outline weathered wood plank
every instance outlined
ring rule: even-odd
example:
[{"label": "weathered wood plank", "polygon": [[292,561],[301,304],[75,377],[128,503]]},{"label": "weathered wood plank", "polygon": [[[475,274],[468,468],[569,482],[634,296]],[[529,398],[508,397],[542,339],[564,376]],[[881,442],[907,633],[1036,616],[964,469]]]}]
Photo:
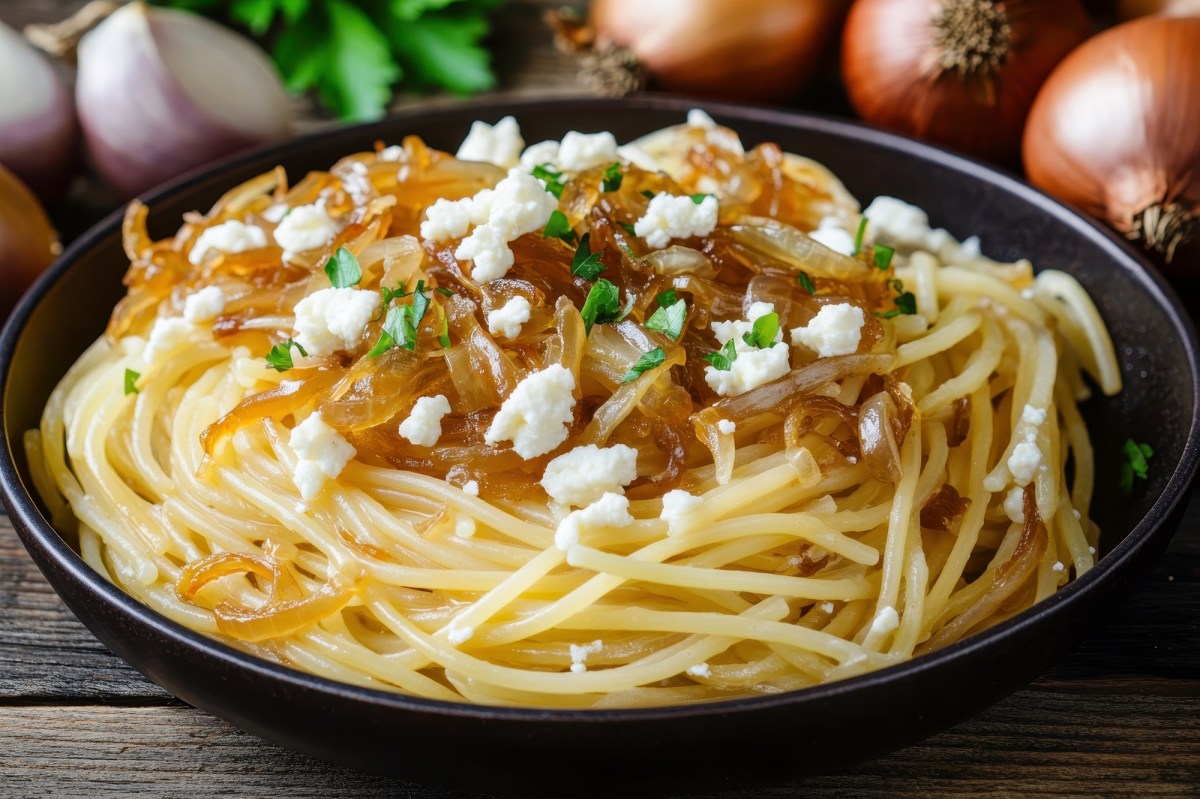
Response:
[{"label": "weathered wood plank", "polygon": [[[1198,789],[1196,764],[1200,764],[1200,696],[1171,699],[1121,694],[1122,714],[1107,713],[1109,699],[1048,692],[1023,692],[950,732],[842,774],[768,788],[753,794],[760,797],[913,796],[978,796],[1000,790],[1007,795],[1118,797],[1139,796],[1185,796]],[[436,789],[340,769],[261,741],[189,707],[0,707],[0,794],[16,796],[46,795],[257,796],[286,796],[296,799],[351,795],[365,799],[397,795],[425,799],[446,796]],[[203,771],[200,781],[182,778]]]}]

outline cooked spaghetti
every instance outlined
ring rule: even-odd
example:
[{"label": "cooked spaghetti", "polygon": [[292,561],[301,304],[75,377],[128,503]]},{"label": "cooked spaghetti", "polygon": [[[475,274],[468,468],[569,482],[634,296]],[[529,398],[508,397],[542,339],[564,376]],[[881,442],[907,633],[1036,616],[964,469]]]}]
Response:
[{"label": "cooked spaghetti", "polygon": [[350,157],[289,187],[281,169],[234,188],[207,215],[191,214],[173,239],[150,240],[144,206],[132,204],[124,228],[128,290],[105,331],[63,378],[26,443],[39,491],[60,531],[77,533],[83,558],[125,591],[174,621],[256,655],[338,681],[450,701],[560,708],[677,704],[799,689],[885,666],[952,643],[1026,609],[1094,565],[1098,528],[1086,515],[1093,489],[1092,449],[1077,404],[1094,385],[1108,395],[1121,387],[1110,340],[1093,304],[1072,276],[984,258],[975,239],[959,242],[903,201],[878,197],[865,212],[824,167],[765,143],[745,151],[736,133],[693,111],[687,122],[619,148],[610,134],[577,134],[525,148],[514,120],[475,125],[455,158],[414,139]]}]

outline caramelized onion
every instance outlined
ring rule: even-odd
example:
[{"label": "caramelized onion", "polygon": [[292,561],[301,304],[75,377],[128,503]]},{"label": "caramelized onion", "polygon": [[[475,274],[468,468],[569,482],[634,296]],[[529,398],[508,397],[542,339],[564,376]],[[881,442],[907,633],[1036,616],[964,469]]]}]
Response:
[{"label": "caramelized onion", "polygon": [[920,513],[920,523],[923,528],[956,534],[963,515],[972,502],[969,498],[961,497],[956,489],[948,483],[942,486],[922,507]]},{"label": "caramelized onion", "polygon": [[900,448],[893,431],[896,421],[896,407],[891,395],[882,391],[875,394],[862,404],[859,414],[859,439],[864,459],[873,477],[883,482],[898,482],[902,476]]}]

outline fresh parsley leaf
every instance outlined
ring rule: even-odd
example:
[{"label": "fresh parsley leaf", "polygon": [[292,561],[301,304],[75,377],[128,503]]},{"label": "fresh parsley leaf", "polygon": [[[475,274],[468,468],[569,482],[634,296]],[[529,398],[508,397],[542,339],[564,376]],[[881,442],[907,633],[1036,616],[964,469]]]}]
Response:
[{"label": "fresh parsley leaf", "polygon": [[413,305],[394,306],[389,309],[381,331],[380,338],[367,355],[374,358],[397,346],[413,351],[416,343],[416,326],[412,320]]},{"label": "fresh parsley leaf", "polygon": [[307,357],[307,352],[300,344],[289,338],[285,342],[273,346],[266,357],[267,364],[279,372],[286,371],[294,367],[290,348],[294,347],[300,352],[301,356]]},{"label": "fresh parsley leaf", "polygon": [[1123,453],[1125,459],[1121,465],[1120,487],[1125,494],[1131,494],[1135,484],[1135,478],[1143,481],[1148,479],[1149,458],[1153,457],[1154,451],[1148,444],[1135,442],[1131,437],[1124,442]]},{"label": "fresh parsley leaf", "polygon": [[[410,315],[415,329],[419,326],[428,308],[430,300],[425,294],[426,290],[424,280],[418,280],[413,296]],[[415,342],[415,334],[413,339]]]},{"label": "fresh parsley leaf", "polygon": [[576,235],[571,226],[566,216],[560,211],[556,209],[552,213],[542,233],[542,238],[557,238],[569,244],[575,242]]},{"label": "fresh parsley leaf", "polygon": [[636,237],[635,226],[631,223],[619,223],[619,225],[628,235]]},{"label": "fresh parsley leaf", "polygon": [[913,315],[917,313],[916,300],[915,295],[911,292],[904,292],[895,297],[895,302],[896,308],[888,311],[882,314],[882,318],[886,319],[890,319],[902,314],[909,315]]},{"label": "fresh parsley leaf", "polygon": [[447,287],[440,286],[436,288],[436,291],[446,297],[451,297],[456,295],[455,291]]},{"label": "fresh parsley leaf", "polygon": [[620,162],[614,162],[605,169],[601,186],[603,192],[610,192],[617,191],[622,184],[623,178],[623,171]]},{"label": "fresh parsley leaf", "polygon": [[895,252],[894,248],[880,244],[876,244],[873,248],[873,255],[875,266],[881,270],[888,270]]},{"label": "fresh parsley leaf", "polygon": [[691,195],[692,202],[698,205],[702,204],[705,200],[707,198],[714,195],[707,193],[699,193]]},{"label": "fresh parsley leaf", "polygon": [[857,230],[854,242],[854,248],[851,255],[856,255],[861,252],[865,233],[869,222],[868,218],[864,216],[860,220]]},{"label": "fresh parsley leaf", "polygon": [[747,344],[759,349],[764,349],[772,347],[779,328],[779,318],[777,313],[773,312],[757,317],[753,323],[751,331],[744,334],[743,339]]},{"label": "fresh parsley leaf", "polygon": [[490,68],[490,57],[483,43],[490,29],[487,11],[495,3],[476,0],[472,2],[441,2],[447,8],[427,11],[418,18],[409,20],[379,12],[391,43],[393,53],[404,69],[409,82],[421,88],[442,86],[454,94],[465,95],[490,89],[495,86],[495,77]]},{"label": "fresh parsley leaf", "polygon": [[811,295],[815,295],[815,287],[809,275],[805,271],[800,271],[797,276],[797,280],[801,287]]},{"label": "fresh parsley leaf", "polygon": [[333,287],[338,288],[348,288],[358,284],[362,277],[362,269],[358,260],[351,251],[344,247],[340,247],[324,266],[324,271]]},{"label": "fresh parsley leaf", "polygon": [[596,279],[600,273],[604,271],[604,267],[600,260],[601,253],[597,252],[591,252],[589,245],[590,232],[582,236],[572,261],[571,273],[584,279],[591,281]]},{"label": "fresh parsley leaf", "polygon": [[666,359],[665,351],[660,347],[652,350],[642,355],[627,373],[618,380],[622,383],[631,382],[649,370],[657,367],[663,364]]},{"label": "fresh parsley leaf", "polygon": [[647,190],[641,190],[641,194],[648,199],[653,200],[656,195],[653,191]]},{"label": "fresh parsley leaf", "polygon": [[562,173],[553,168],[552,164],[542,164],[534,167],[531,171],[532,175],[542,181],[545,185],[547,191],[557,198],[561,198],[567,180]]},{"label": "fresh parsley leaf", "polygon": [[592,286],[581,310],[581,315],[585,323],[585,329],[589,334],[593,325],[597,323],[605,324],[617,320],[621,312],[619,300],[619,288],[608,280],[601,278]]},{"label": "fresh parsley leaf", "polygon": [[656,302],[660,307],[665,308],[674,304],[678,298],[675,288],[670,288],[660,293],[656,297]]},{"label": "fresh parsley leaf", "polygon": [[686,302],[681,298],[668,305],[661,305],[663,295],[659,295],[658,299],[660,306],[651,315],[646,323],[646,328],[665,334],[673,340],[679,340],[686,317],[687,311]]},{"label": "fresh parsley leaf", "polygon": [[448,329],[448,316],[443,312],[441,315],[441,329],[438,338],[439,342],[443,349],[449,349],[451,345]]},{"label": "fresh parsley leaf", "polygon": [[373,323],[383,318],[387,311],[393,300],[407,295],[405,284],[402,280],[398,285],[396,289],[391,289],[385,286],[381,286],[381,304],[379,313],[369,321]]},{"label": "fresh parsley leaf", "polygon": [[730,371],[733,363],[737,358],[736,346],[732,337],[720,350],[703,355],[703,359],[719,371]]},{"label": "fresh parsley leaf", "polygon": [[126,367],[124,374],[124,394],[126,395],[139,393],[136,384],[137,380],[141,377],[140,373]]}]

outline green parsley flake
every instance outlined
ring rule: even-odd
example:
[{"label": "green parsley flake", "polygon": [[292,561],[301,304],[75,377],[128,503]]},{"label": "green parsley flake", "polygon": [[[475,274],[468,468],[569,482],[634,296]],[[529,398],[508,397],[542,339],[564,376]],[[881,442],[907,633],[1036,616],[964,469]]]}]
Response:
[{"label": "green parsley flake", "polygon": [[1124,442],[1123,453],[1125,459],[1121,465],[1120,487],[1125,494],[1132,494],[1136,479],[1144,481],[1148,479],[1149,460],[1155,452],[1148,444],[1135,442],[1131,437]]},{"label": "green parsley flake", "polygon": [[641,194],[648,199],[653,200],[656,195],[653,191],[647,190],[641,190]]},{"label": "green parsley flake", "polygon": [[772,347],[775,343],[775,338],[779,330],[779,318],[777,313],[771,312],[755,319],[751,331],[744,334],[743,339],[749,345],[759,349],[766,349]]},{"label": "green parsley flake", "polygon": [[622,184],[623,178],[623,172],[620,162],[614,162],[604,170],[601,187],[603,192],[610,192],[617,191]]},{"label": "green parsley flake", "polygon": [[713,366],[717,371],[727,371],[731,370],[733,362],[737,359],[737,353],[735,344],[733,339],[729,339],[721,350],[704,355],[703,359]]},{"label": "green parsley flake", "polygon": [[590,233],[582,235],[572,261],[571,273],[589,281],[595,280],[600,273],[604,271],[604,267],[600,260],[601,252],[591,252],[589,244]]},{"label": "green parsley flake", "polygon": [[561,198],[564,189],[567,181],[563,174],[554,168],[552,164],[546,164],[535,166],[530,173],[544,183],[547,191],[557,198]]},{"label": "green parsley flake", "polygon": [[135,382],[142,376],[139,372],[126,368],[124,374],[124,395],[135,394],[139,392]]},{"label": "green parsley flake", "polygon": [[665,308],[674,304],[678,298],[675,288],[670,288],[660,293],[656,297],[656,302],[660,307]]},{"label": "green parsley flake", "polygon": [[797,274],[797,280],[801,287],[811,295],[815,295],[815,287],[809,275],[806,272],[802,271]]},{"label": "green parsley flake", "polygon": [[634,224],[630,223],[623,222],[618,224],[628,235],[636,237],[635,227]]},{"label": "green parsley flake", "polygon": [[665,334],[673,340],[678,341],[680,337],[687,313],[686,301],[679,299],[669,305],[660,305],[651,315],[646,323],[646,328]]},{"label": "green parsley flake", "polygon": [[456,295],[455,291],[447,287],[442,287],[440,286],[436,288],[437,292],[447,297],[451,297]]},{"label": "green parsley flake", "polygon": [[267,364],[279,372],[283,372],[293,368],[293,361],[290,348],[294,347],[300,352],[301,356],[307,357],[307,352],[300,344],[289,338],[285,342],[273,346],[266,357]]},{"label": "green parsley flake", "polygon": [[857,255],[862,251],[862,247],[865,234],[869,221],[867,217],[863,216],[860,220],[856,233],[852,255]]},{"label": "green parsley flake", "polygon": [[586,330],[589,334],[592,326],[597,323],[602,324],[617,321],[620,317],[622,310],[619,300],[619,290],[617,286],[601,277],[592,287],[581,310],[581,315],[585,323]]},{"label": "green parsley flake", "polygon": [[876,244],[873,248],[873,258],[876,267],[881,270],[888,270],[895,252],[894,248],[880,244]]},{"label": "green parsley flake", "polygon": [[619,379],[619,382],[624,383],[630,382],[636,379],[647,371],[663,364],[666,359],[665,351],[660,347],[652,350],[642,355],[629,371]]},{"label": "green parsley flake", "polygon": [[358,284],[362,277],[362,270],[358,260],[353,253],[344,247],[340,247],[324,266],[324,271],[333,287],[338,288],[348,288]]},{"label": "green parsley flake", "polygon": [[572,228],[568,219],[560,210],[554,210],[551,215],[542,233],[542,238],[556,238],[561,240],[568,244],[572,244],[576,240],[576,235]]},{"label": "green parsley flake", "polygon": [[692,202],[697,205],[701,205],[705,200],[707,198],[714,195],[707,193],[699,193],[691,195]]}]

